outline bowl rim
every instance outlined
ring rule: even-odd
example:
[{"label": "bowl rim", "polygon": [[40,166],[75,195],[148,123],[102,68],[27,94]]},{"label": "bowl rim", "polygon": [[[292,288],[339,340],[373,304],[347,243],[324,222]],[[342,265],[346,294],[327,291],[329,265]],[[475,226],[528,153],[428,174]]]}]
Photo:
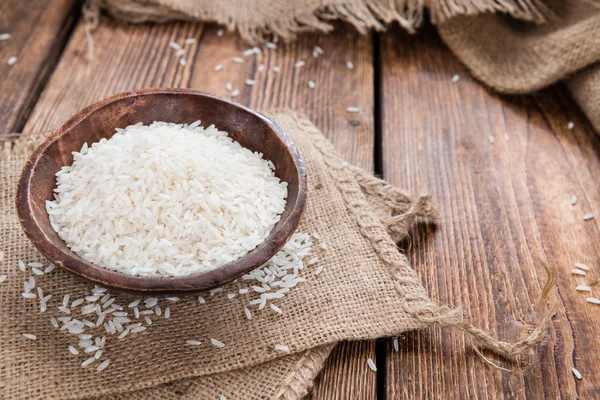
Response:
[{"label": "bowl rim", "polygon": [[[39,251],[54,264],[84,278],[107,287],[124,291],[162,294],[204,291],[234,280],[265,263],[282,248],[298,227],[307,202],[307,181],[304,163],[295,146],[279,126],[262,114],[245,106],[223,97],[191,89],[161,88],[148,88],[128,91],[115,94],[88,106],[71,116],[64,124],[45,139],[34,151],[25,164],[18,182],[17,193],[15,197],[18,217],[26,235]],[[290,153],[298,175],[298,195],[289,215],[278,222],[265,241],[244,256],[220,267],[203,273],[177,277],[148,277],[132,276],[97,266],[83,259],[72,251],[59,248],[47,237],[35,218],[31,193],[31,182],[34,170],[48,147],[75,127],[93,113],[110,104],[128,98],[156,95],[157,94],[202,96],[213,100],[226,103],[260,119],[273,131]]]}]

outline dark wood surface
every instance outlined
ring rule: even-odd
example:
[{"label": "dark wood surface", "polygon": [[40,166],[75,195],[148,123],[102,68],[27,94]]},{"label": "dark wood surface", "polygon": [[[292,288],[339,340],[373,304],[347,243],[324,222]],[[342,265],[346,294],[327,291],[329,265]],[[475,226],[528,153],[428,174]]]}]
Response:
[{"label": "dark wood surface", "polygon": [[[597,211],[600,192],[598,185],[600,140],[560,86],[534,96],[506,97],[493,94],[472,79],[432,30],[413,37],[394,30],[382,36],[382,166],[385,179],[412,192],[429,191],[440,207],[442,218],[436,226],[421,224],[413,230],[409,257],[434,300],[464,307],[466,318],[500,338],[514,341],[537,321],[537,303],[546,275],[538,260],[554,263],[558,269],[558,296],[554,292],[551,299],[560,305],[547,341],[539,346],[531,369],[512,374],[486,367],[468,347],[468,340],[457,330],[441,329],[406,333],[400,340],[400,352],[393,352],[391,340],[387,347],[386,392],[389,398],[436,399],[440,398],[591,399],[600,397],[599,338],[600,309],[584,300],[590,295],[574,291],[578,284],[594,284],[598,281],[600,241],[597,219],[584,221],[583,214]],[[586,278],[570,274],[575,262],[587,263],[592,269]],[[585,376],[578,382],[570,371],[574,366]],[[570,205],[573,194],[579,197],[577,205]],[[461,79],[453,84],[450,79],[457,73]],[[570,120],[576,124],[572,132],[567,128]]]},{"label": "dark wood surface", "polygon": [[[2,0],[0,4],[0,33],[10,33],[11,39],[0,42],[0,134],[20,131],[27,119],[31,108],[35,103],[59,57],[79,14],[78,2],[74,0],[37,0],[33,1],[11,0]],[[17,57],[17,63],[11,66],[7,65],[7,60],[13,56]]]},{"label": "dark wood surface", "polygon": [[[256,109],[291,108],[306,113],[349,161],[382,175],[387,180],[414,193],[431,192],[443,215],[437,224],[420,224],[411,231],[411,241],[402,244],[433,300],[464,307],[466,318],[502,339],[515,340],[537,321],[537,299],[546,277],[537,259],[553,262],[559,270],[558,291],[551,296],[560,306],[547,341],[537,349],[531,369],[511,374],[487,367],[469,348],[467,338],[453,329],[438,329],[404,333],[399,339],[400,351],[395,353],[391,340],[337,345],[317,383],[311,399],[446,399],[450,398],[599,399],[600,317],[598,307],[585,302],[586,294],[575,292],[575,285],[598,283],[600,237],[597,220],[582,221],[583,214],[596,211],[600,200],[600,140],[560,85],[533,96],[508,97],[495,95],[473,80],[442,44],[431,26],[412,36],[394,29],[384,34],[361,36],[345,25],[328,36],[305,34],[297,41],[246,59],[243,65],[230,60],[248,48],[233,33],[218,37],[216,26],[190,23],[126,26],[105,20],[94,34],[96,56],[91,64],[84,57],[87,47],[83,26],[76,11],[70,0],[34,1],[52,10],[26,13],[20,3],[11,0],[0,5],[0,32],[17,32],[9,42],[0,42],[1,74],[10,73],[11,82],[0,81],[0,134],[22,129],[24,136],[55,130],[77,110],[117,92],[145,87],[186,87],[227,96],[226,82],[242,91],[235,100]],[[186,47],[187,66],[181,66],[168,43],[194,37],[198,42]],[[570,272],[575,262],[585,262],[593,268],[586,278],[574,278]],[[9,70],[3,60],[16,51],[19,61]],[[377,361],[377,375],[365,367],[368,356]],[[310,53],[317,44],[326,52],[316,60]],[[570,371],[575,365],[585,377],[579,382]],[[4,11],[16,8],[22,18],[7,17]],[[347,106],[360,106],[360,114],[346,113]],[[294,63],[303,58],[307,64],[295,70]],[[245,79],[255,79],[254,87],[244,85]],[[580,196],[576,206],[570,204],[572,195]],[[225,66],[221,72],[212,71],[219,62]],[[457,83],[450,82],[454,73],[461,76]],[[308,80],[316,81],[316,89],[308,88]],[[345,68],[348,60],[355,64],[352,70]],[[572,131],[566,127],[570,120],[576,124]],[[35,33],[37,41],[26,40]],[[600,298],[600,287],[593,294]]]}]

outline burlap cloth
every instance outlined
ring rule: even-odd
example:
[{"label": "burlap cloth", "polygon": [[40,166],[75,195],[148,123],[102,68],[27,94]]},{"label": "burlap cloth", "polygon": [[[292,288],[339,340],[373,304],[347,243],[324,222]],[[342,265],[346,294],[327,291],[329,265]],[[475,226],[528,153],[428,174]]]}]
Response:
[{"label": "burlap cloth", "polygon": [[[116,18],[127,22],[166,21],[175,19],[213,21],[238,30],[243,37],[252,43],[264,40],[265,36],[272,33],[285,39],[293,38],[298,32],[309,30],[330,31],[332,27],[330,21],[337,19],[349,22],[362,32],[372,29],[382,30],[390,23],[397,22],[411,33],[423,23],[424,13],[428,10],[432,21],[438,24],[439,33],[448,46],[476,77],[488,86],[502,93],[529,93],[564,79],[574,98],[599,133],[600,130],[600,0],[336,0],[88,0],[85,14],[88,20],[88,34],[96,24],[99,9],[103,9]],[[583,73],[577,73],[588,66],[592,66]]]},{"label": "burlap cloth", "polygon": [[[306,118],[287,112],[273,117],[295,143],[305,162],[308,176],[309,202],[298,231],[320,234],[319,242],[327,243],[326,251],[314,243],[312,253],[319,257],[325,270],[317,277],[313,273],[317,265],[307,267],[306,280],[277,303],[284,315],[268,311],[256,312],[251,320],[246,319],[243,309],[250,301],[252,295],[240,295],[228,301],[226,293],[237,293],[243,282],[231,283],[213,297],[206,294],[207,304],[200,304],[194,295],[169,304],[172,310],[170,319],[156,317],[148,330],[119,340],[109,334],[104,357],[112,361],[104,372],[96,372],[95,367],[81,368],[80,364],[87,356],[70,354],[66,347],[77,344],[76,336],[51,327],[50,318],[62,315],[56,309],[67,292],[75,299],[89,292],[92,285],[67,272],[58,269],[45,276],[36,276],[37,285],[53,296],[45,313],[39,313],[37,301],[22,299],[23,282],[31,272],[23,273],[17,267],[17,261],[45,261],[22,232],[14,206],[15,184],[28,155],[41,138],[29,135],[17,141],[4,143],[0,161],[0,245],[5,254],[0,273],[9,276],[0,288],[0,399],[44,398],[61,399],[90,398],[115,399],[218,399],[221,394],[230,399],[298,399],[306,394],[334,344],[340,341],[378,338],[435,325],[452,325],[471,334],[478,349],[486,347],[508,357],[523,353],[542,338],[550,311],[542,304],[539,327],[518,343],[499,342],[462,320],[462,311],[438,305],[430,300],[417,275],[394,243],[406,237],[408,228],[417,216],[436,217],[438,212],[427,195],[414,198],[355,167],[346,165],[323,135]],[[289,345],[292,354],[286,355],[272,349],[275,344]],[[126,305],[136,297],[115,293],[119,304]],[[212,346],[208,338],[216,338],[227,345],[222,349]],[[21,333],[37,334],[37,341],[26,340]],[[201,346],[185,345],[188,339],[202,340]],[[95,336],[105,334],[103,326],[90,330]]]}]

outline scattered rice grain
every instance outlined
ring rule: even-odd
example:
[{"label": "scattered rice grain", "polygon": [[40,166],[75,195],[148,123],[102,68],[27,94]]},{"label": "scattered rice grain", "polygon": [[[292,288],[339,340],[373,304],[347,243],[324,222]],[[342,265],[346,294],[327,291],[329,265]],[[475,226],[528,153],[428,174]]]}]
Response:
[{"label": "scattered rice grain", "polygon": [[288,353],[290,352],[290,348],[286,345],[278,344],[277,343],[274,347],[275,350],[284,352]]},{"label": "scattered rice grain", "polygon": [[368,366],[372,371],[377,372],[377,368],[372,358],[368,358],[367,362]]},{"label": "scattered rice grain", "polygon": [[571,205],[576,205],[576,204],[578,200],[578,196],[574,195],[573,195],[571,199]]},{"label": "scattered rice grain", "polygon": [[576,368],[572,368],[572,372],[576,378],[580,380],[582,379],[582,375]]},{"label": "scattered rice grain", "polygon": [[95,357],[91,357],[87,359],[80,365],[83,367],[85,367],[91,364],[95,361],[96,361]]},{"label": "scattered rice grain", "polygon": [[210,340],[213,345],[219,348],[221,348],[225,347],[225,344],[222,342],[216,339],[211,338]]},{"label": "scattered rice grain", "polygon": [[582,270],[589,271],[590,269],[586,264],[580,263],[575,263],[574,266]]}]

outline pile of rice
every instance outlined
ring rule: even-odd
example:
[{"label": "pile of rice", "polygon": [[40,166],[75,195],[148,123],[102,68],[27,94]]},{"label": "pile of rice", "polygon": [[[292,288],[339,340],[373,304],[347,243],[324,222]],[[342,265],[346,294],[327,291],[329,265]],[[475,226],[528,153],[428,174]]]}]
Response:
[{"label": "pile of rice", "polygon": [[182,276],[209,271],[241,257],[262,243],[279,220],[286,204],[287,184],[275,176],[272,162],[245,148],[212,125],[204,129],[198,121],[189,125],[158,122],[145,126],[141,123],[120,130],[110,139],[103,139],[89,147],[85,143],[80,152],[74,152],[73,166],[64,166],[58,173],[54,201],[47,201],[46,207],[53,228],[74,252],[96,265],[130,275],[151,276]]}]

